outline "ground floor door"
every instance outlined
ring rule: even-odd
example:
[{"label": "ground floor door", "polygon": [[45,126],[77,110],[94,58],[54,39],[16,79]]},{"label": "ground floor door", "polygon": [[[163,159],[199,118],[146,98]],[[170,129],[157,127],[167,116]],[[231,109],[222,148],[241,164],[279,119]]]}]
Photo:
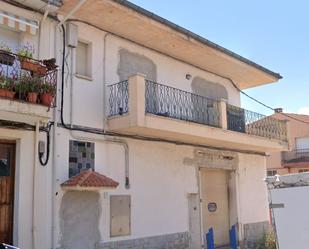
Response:
[{"label": "ground floor door", "polygon": [[212,227],[214,231],[214,237],[215,243],[217,247],[224,246],[229,244],[229,212],[228,179],[228,171],[223,170],[211,169],[204,169],[200,171],[201,173],[201,189],[202,201],[203,229],[205,234]]},{"label": "ground floor door", "polygon": [[14,180],[15,162],[14,157],[15,159],[15,144],[7,143],[0,143],[0,243],[5,243],[12,244],[13,236],[13,228],[14,192]]}]

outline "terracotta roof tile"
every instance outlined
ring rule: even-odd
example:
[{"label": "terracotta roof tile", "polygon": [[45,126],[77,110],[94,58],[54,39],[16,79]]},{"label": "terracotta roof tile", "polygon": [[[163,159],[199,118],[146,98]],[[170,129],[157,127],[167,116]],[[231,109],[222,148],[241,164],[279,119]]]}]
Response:
[{"label": "terracotta roof tile", "polygon": [[79,173],[79,174],[72,177],[65,182],[60,185],[63,187],[85,187],[83,188],[91,187],[102,188],[106,187],[111,188],[116,188],[119,184],[119,183],[108,177],[104,175],[98,173],[94,171],[83,171]]}]

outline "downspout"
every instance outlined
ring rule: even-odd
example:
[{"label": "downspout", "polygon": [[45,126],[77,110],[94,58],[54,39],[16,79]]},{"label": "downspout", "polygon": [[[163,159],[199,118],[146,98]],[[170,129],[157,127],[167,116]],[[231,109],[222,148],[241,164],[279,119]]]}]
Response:
[{"label": "downspout", "polygon": [[[57,124],[58,120],[58,112],[57,107],[56,107],[53,112],[53,119],[54,123],[53,128],[53,144],[52,175],[52,189],[51,193],[52,199],[52,215],[51,219],[52,223],[51,229],[52,229],[51,239],[52,243],[52,249],[56,249],[56,226],[57,221],[56,214],[56,203],[57,183],[56,185],[57,177],[57,168],[56,164],[57,160],[57,130],[58,128],[56,124]],[[57,36],[58,38],[58,30],[59,30],[58,26],[55,26],[55,30],[54,37],[55,35],[54,50],[55,58],[57,58],[57,52],[59,48],[57,41],[58,41]],[[57,80],[57,90],[58,92],[60,88],[59,85],[59,80]],[[56,106],[58,106],[59,99],[56,96]],[[55,95],[58,96],[58,93]]]},{"label": "downspout", "polygon": [[41,46],[42,32],[43,24],[45,21],[49,13],[49,11],[50,5],[48,4],[45,11],[40,23],[39,30],[38,47],[39,47],[38,52],[38,58],[40,61],[41,57]]},{"label": "downspout", "polygon": [[[95,138],[93,137],[76,135],[73,130],[70,130],[70,134],[74,139],[81,140],[86,140],[102,142],[107,143],[112,143],[120,145],[124,148],[125,156],[125,188],[128,189],[130,188],[129,167],[129,147],[127,141],[123,139],[115,138]],[[103,48],[104,53],[103,58],[103,92],[102,90],[103,96],[103,130],[105,130],[105,125],[107,121],[106,110],[106,44],[107,38],[110,33],[106,33],[103,40],[104,44],[104,50]],[[70,54],[71,52],[70,59],[71,57],[70,66],[71,67],[70,74],[70,127],[74,126],[73,125],[74,119],[74,106],[73,99],[74,87],[73,80],[74,82],[73,65],[74,64],[73,57],[73,50],[71,47]]]},{"label": "downspout", "polygon": [[36,211],[36,197],[35,199],[36,193],[36,169],[38,165],[37,156],[38,147],[39,133],[39,128],[40,126],[39,121],[37,121],[35,126],[34,145],[34,155],[33,174],[33,181],[32,179],[33,184],[32,189],[32,248],[35,249],[36,247],[36,221],[35,217]]},{"label": "downspout", "polygon": [[[202,189],[201,182],[201,178],[200,167],[198,163],[197,163],[195,167],[197,183],[198,188],[199,204],[199,217],[200,235],[200,239],[201,245],[204,249],[205,245],[204,244],[204,240],[203,216],[203,205],[202,198],[201,187]],[[203,246],[204,245],[204,248]]]}]

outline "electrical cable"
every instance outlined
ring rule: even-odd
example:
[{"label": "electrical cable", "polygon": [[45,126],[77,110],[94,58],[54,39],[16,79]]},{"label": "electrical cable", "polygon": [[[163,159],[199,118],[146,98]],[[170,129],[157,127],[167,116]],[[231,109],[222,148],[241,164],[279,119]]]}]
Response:
[{"label": "electrical cable", "polygon": [[253,97],[248,94],[239,88],[233,81],[234,80],[229,79],[234,87],[242,94],[259,104],[281,115],[294,120],[302,123],[309,124],[309,122],[296,118],[286,113],[280,112],[276,112],[276,108],[274,108]]},{"label": "electrical cable", "polygon": [[44,161],[43,159],[43,155],[45,154],[40,152],[40,148],[38,148],[39,159],[40,163],[42,166],[46,166],[47,165],[49,161],[50,151],[50,131],[53,124],[51,121],[49,124],[48,122],[47,128],[42,128],[41,130],[46,132],[46,157]]}]

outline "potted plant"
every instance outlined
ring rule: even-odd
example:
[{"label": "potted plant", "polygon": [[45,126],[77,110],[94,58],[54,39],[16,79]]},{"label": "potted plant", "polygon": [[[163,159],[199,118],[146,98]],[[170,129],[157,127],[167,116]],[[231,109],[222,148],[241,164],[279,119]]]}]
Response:
[{"label": "potted plant", "polygon": [[7,85],[6,77],[2,75],[0,75],[0,97],[6,97],[7,87],[6,89]]},{"label": "potted plant", "polygon": [[14,98],[16,93],[15,90],[15,80],[11,78],[7,78],[6,81],[7,81],[6,88],[7,89],[6,93],[6,97],[12,99]]},{"label": "potted plant", "polygon": [[14,62],[15,58],[14,55],[11,54],[12,52],[11,48],[4,43],[3,42],[0,46],[0,63],[5,65],[12,66]]},{"label": "potted plant", "polygon": [[27,85],[27,101],[31,102],[32,103],[37,103],[39,89],[42,81],[43,80],[39,77],[34,77],[30,79]]},{"label": "potted plant", "polygon": [[40,99],[42,104],[47,106],[51,106],[52,102],[53,102],[56,89],[55,85],[48,83],[44,82],[44,83],[40,85],[41,90]]},{"label": "potted plant", "polygon": [[2,75],[0,75],[0,97],[4,97],[11,98],[11,99],[15,97],[15,80],[11,78],[8,78]]},{"label": "potted plant", "polygon": [[19,58],[21,68],[28,71],[32,72],[34,75],[39,76],[43,76],[45,75],[47,70],[45,66],[41,65],[38,61],[33,60],[34,48],[29,44],[27,44],[22,47],[18,49],[17,54]]},{"label": "potted plant", "polygon": [[17,81],[15,85],[15,89],[19,98],[22,99],[27,100],[28,84],[30,82],[31,82],[32,77],[25,74],[22,74],[18,81]]}]

